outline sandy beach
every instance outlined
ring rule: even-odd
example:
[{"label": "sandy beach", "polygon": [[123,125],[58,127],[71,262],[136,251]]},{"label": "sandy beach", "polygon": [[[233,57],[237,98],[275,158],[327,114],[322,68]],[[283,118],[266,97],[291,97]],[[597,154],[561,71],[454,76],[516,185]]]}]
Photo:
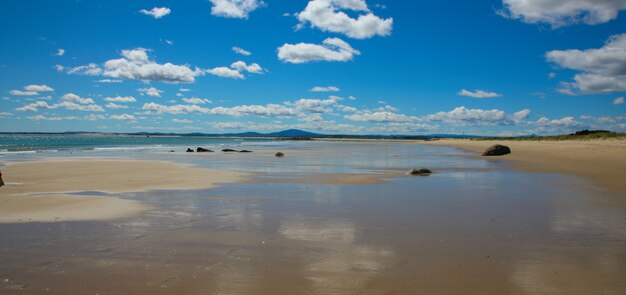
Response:
[{"label": "sandy beach", "polygon": [[94,196],[81,196],[80,192],[91,191],[113,193],[135,192],[149,190],[188,190],[213,188],[218,183],[241,182],[246,175],[238,172],[197,168],[186,165],[159,161],[87,159],[44,160],[11,164],[2,168],[5,186],[0,188],[0,201],[3,205],[0,209],[0,223],[65,221],[74,220],[105,220],[131,216],[147,210],[151,207],[140,202],[112,197]]},{"label": "sandy beach", "polygon": [[[511,147],[512,153],[504,156],[484,158],[495,161],[510,161],[514,168],[532,172],[566,173],[583,177],[590,180],[613,193],[623,196],[626,191],[626,144],[626,140],[604,140],[582,141],[575,140],[563,141],[524,141],[478,140],[445,139],[436,141],[427,142],[427,144],[434,145],[452,146],[473,152],[478,156],[487,148],[495,144],[505,145]],[[622,199],[621,203],[626,206],[626,199]]]}]

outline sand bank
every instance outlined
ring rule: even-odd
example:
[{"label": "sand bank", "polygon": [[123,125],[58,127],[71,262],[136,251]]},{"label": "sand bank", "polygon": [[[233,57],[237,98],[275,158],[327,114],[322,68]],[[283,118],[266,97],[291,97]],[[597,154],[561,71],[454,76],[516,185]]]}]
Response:
[{"label": "sand bank", "polygon": [[6,185],[0,188],[0,223],[26,222],[31,221],[45,222],[75,220],[105,220],[135,215],[150,208],[146,205],[135,201],[111,197],[71,195],[67,193],[78,193],[88,191],[115,193],[133,192],[158,189],[186,190],[195,189],[207,189],[215,187],[217,183],[241,182],[246,176],[239,172],[205,169],[167,162],[126,160],[89,160],[48,160],[10,164],[2,168],[3,176]]},{"label": "sand bank", "polygon": [[509,160],[518,168],[528,171],[535,172],[566,173],[587,178],[614,193],[624,195],[626,188],[626,140],[562,141],[527,141],[469,140],[448,139],[425,143],[435,145],[442,145],[455,147],[478,153],[482,153],[487,147],[496,144],[501,144],[509,146],[513,152],[509,155],[498,157],[489,157],[490,160]]}]

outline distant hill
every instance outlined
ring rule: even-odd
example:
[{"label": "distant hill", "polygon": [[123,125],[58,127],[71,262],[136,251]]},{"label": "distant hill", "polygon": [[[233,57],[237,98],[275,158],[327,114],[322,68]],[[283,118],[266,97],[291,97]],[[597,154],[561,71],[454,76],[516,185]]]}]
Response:
[{"label": "distant hill", "polygon": [[314,133],[296,129],[290,129],[282,131],[265,134],[265,136],[282,137],[312,137],[323,136],[320,134]]}]

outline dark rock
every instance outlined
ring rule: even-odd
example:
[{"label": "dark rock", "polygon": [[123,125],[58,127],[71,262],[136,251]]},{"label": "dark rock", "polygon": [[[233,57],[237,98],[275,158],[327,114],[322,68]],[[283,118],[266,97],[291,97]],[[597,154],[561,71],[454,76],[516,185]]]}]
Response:
[{"label": "dark rock", "polygon": [[243,153],[250,153],[253,151],[247,150],[241,150],[238,152]]},{"label": "dark rock", "polygon": [[168,151],[171,153],[176,152],[173,150]]},{"label": "dark rock", "polygon": [[512,152],[508,146],[498,145],[493,145],[487,149],[483,152],[482,156],[499,156],[509,154]]},{"label": "dark rock", "polygon": [[194,152],[194,150],[190,148],[189,148],[185,151],[188,152]]},{"label": "dark rock", "polygon": [[5,185],[4,184],[4,183],[2,179],[2,174],[0,171],[0,187]]},{"label": "dark rock", "polygon": [[198,152],[213,152],[212,150],[203,148],[201,147],[199,147],[195,150]]},{"label": "dark rock", "polygon": [[237,152],[237,150],[231,149],[223,149],[220,151],[225,152]]},{"label": "dark rock", "polygon": [[275,156],[280,158],[286,156],[281,152],[277,152],[275,155]]},{"label": "dark rock", "polygon": [[407,174],[412,175],[427,176],[431,174],[432,172],[432,171],[426,168],[414,168],[408,171],[407,170]]}]

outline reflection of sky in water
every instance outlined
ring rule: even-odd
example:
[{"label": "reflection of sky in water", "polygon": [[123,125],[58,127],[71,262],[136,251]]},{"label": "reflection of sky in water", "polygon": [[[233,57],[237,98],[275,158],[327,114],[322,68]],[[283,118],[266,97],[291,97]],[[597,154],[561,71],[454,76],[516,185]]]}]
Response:
[{"label": "reflection of sky in water", "polygon": [[[0,235],[16,237],[15,241],[0,242],[0,248],[9,249],[34,261],[5,260],[8,264],[23,265],[29,272],[46,250],[35,246],[15,248],[29,241],[36,241],[42,237],[59,253],[81,253],[90,245],[99,251],[82,253],[106,272],[111,265],[147,275],[142,282],[159,285],[194,284],[194,276],[206,285],[207,294],[276,294],[275,284],[295,293],[331,294],[336,293],[384,293],[401,284],[407,294],[428,293],[427,285],[450,293],[471,292],[471,288],[451,289],[450,280],[486,284],[498,282],[508,287],[501,289],[475,289],[497,294],[512,292],[532,294],[549,293],[592,294],[595,288],[609,286],[609,291],[624,290],[626,227],[623,211],[592,203],[583,188],[587,183],[557,175],[514,172],[506,169],[498,161],[464,157],[465,153],[455,149],[407,144],[375,144],[365,145],[307,142],[298,145],[298,150],[286,150],[286,158],[275,159],[272,153],[189,155],[153,153],[131,155],[146,159],[168,159],[210,168],[225,168],[269,173],[250,183],[225,185],[211,190],[183,191],[155,191],[119,195],[155,205],[155,209],[138,218],[107,223],[66,223],[47,225],[50,231],[26,224],[19,230],[0,225]],[[345,172],[368,173],[391,170],[400,171],[419,166],[433,169],[435,173],[427,177],[411,177],[401,174],[382,185],[322,185],[313,183],[281,182],[276,179],[314,172]],[[143,267],[135,270],[132,261],[140,261]],[[0,252],[0,258],[6,258],[6,252]],[[118,256],[105,257],[107,252]]]}]

